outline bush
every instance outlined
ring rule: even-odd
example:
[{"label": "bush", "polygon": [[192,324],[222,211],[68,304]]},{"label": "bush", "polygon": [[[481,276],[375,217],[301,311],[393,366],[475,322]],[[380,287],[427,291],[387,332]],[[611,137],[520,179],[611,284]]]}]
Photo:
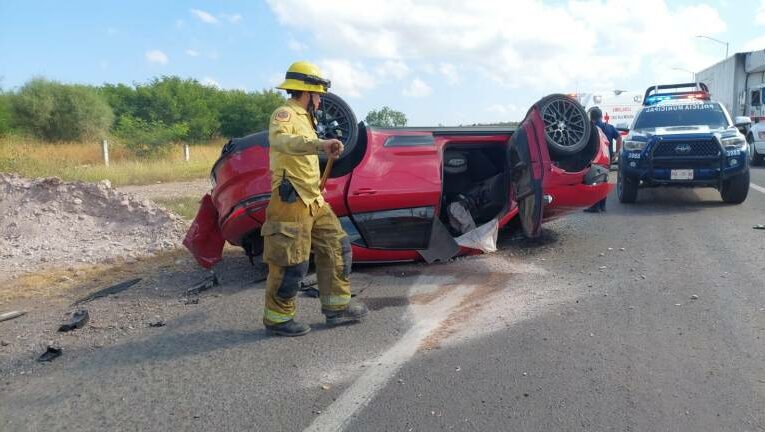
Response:
[{"label": "bush", "polygon": [[219,120],[220,124],[220,132],[223,136],[231,138],[244,136],[268,128],[270,117],[274,110],[285,103],[285,98],[275,91],[265,91],[257,93],[247,93],[243,91],[229,91],[222,97],[223,101],[220,108]]},{"label": "bush", "polygon": [[187,136],[183,137],[193,141],[206,140],[212,138],[219,130],[218,110],[220,99],[219,95],[220,91],[214,87],[204,85],[193,79],[183,79],[173,76],[169,77],[165,76],[160,79],[155,79],[147,85],[138,86],[136,90],[135,109],[134,116],[149,121],[159,121],[167,125],[185,123],[188,128]]},{"label": "bush", "polygon": [[178,123],[171,125],[167,125],[160,121],[146,121],[126,114],[119,117],[115,130],[115,135],[119,137],[124,142],[125,146],[137,156],[151,158],[165,155],[169,150],[172,142],[179,140],[186,136],[189,130],[188,126],[184,123]]},{"label": "bush", "polygon": [[66,85],[42,79],[35,79],[28,82],[12,99],[12,109],[14,121],[19,127],[26,130],[36,136],[49,140],[80,140],[103,138],[113,123],[113,113],[110,107],[94,88],[81,85]]},{"label": "bush", "polygon": [[7,134],[12,131],[12,122],[11,103],[11,99],[12,95],[7,93],[0,92],[0,136]]}]

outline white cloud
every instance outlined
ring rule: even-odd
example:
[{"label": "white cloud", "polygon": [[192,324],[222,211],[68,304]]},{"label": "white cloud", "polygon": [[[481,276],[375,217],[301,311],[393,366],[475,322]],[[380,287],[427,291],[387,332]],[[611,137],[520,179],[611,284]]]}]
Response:
[{"label": "white cloud", "polygon": [[205,85],[210,87],[221,88],[219,82],[214,79],[210,77],[205,77],[201,80],[201,84]]},{"label": "white cloud", "polygon": [[296,52],[302,52],[308,49],[307,45],[304,44],[300,42],[293,38],[290,38],[287,44],[289,49]]},{"label": "white cloud", "polygon": [[318,64],[323,74],[331,80],[332,84],[331,90],[339,95],[344,97],[357,98],[362,97],[364,92],[375,87],[377,83],[373,76],[368,72],[362,64],[339,59],[325,59],[319,61]]},{"label": "white cloud", "polygon": [[411,82],[409,86],[403,90],[402,95],[409,97],[416,97],[414,98],[429,96],[432,92],[432,88],[425,82],[419,78],[414,78]]},{"label": "white cloud", "polygon": [[765,0],[761,0],[761,2],[755,16],[755,21],[756,23],[761,25],[765,25]]},{"label": "white cloud", "polygon": [[169,58],[165,53],[160,50],[154,50],[146,51],[145,56],[146,60],[151,63],[161,64],[163,65],[169,63]]},{"label": "white cloud", "polygon": [[205,11],[197,9],[191,9],[190,12],[194,16],[201,21],[208,24],[218,24],[219,20],[211,14]]},{"label": "white cloud", "polygon": [[406,63],[400,60],[387,60],[379,64],[376,68],[376,73],[382,78],[392,77],[399,80],[404,78],[405,76],[409,74],[410,70]]},{"label": "white cloud", "polygon": [[753,39],[749,41],[744,45],[743,49],[746,51],[750,51],[765,50],[765,34],[764,36],[760,36]]},{"label": "white cloud", "polygon": [[439,71],[444,77],[449,85],[455,85],[460,82],[460,78],[454,65],[449,63],[441,63],[439,67]]},{"label": "white cloud", "polygon": [[233,14],[220,13],[220,17],[228,21],[233,24],[239,23],[242,19],[242,15],[237,13]]},{"label": "white cloud", "polygon": [[521,110],[517,105],[513,104],[493,104],[486,108],[486,111],[496,114],[500,116],[505,117],[513,115],[517,115]]},{"label": "white cloud", "polygon": [[185,52],[188,56],[195,57],[199,56],[200,54],[199,52],[193,49],[187,49]]},{"label": "white cloud", "polygon": [[443,0],[392,0],[385,2],[349,2],[341,0],[310,1],[306,0],[267,0],[281,24],[297,29],[305,29],[305,22],[322,22],[320,26],[310,26],[317,48],[343,53],[350,58],[409,61],[434,64],[447,83],[459,80],[456,68],[440,65],[469,65],[472,73],[477,72],[503,86],[542,89],[568,90],[577,85],[585,88],[611,81],[619,83],[631,79],[650,81],[657,75],[676,65],[697,70],[715,61],[718,56],[694,37],[698,34],[716,35],[727,28],[716,9],[704,4],[683,6],[663,0],[632,2],[625,0],[586,0],[557,3],[534,0],[519,0],[514,2]]}]

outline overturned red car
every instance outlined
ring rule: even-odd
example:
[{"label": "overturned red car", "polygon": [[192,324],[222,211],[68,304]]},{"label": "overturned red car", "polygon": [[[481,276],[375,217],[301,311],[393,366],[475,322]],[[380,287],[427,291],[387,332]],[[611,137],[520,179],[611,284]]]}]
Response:
[{"label": "overturned red car", "polygon": [[[545,97],[532,106],[518,128],[492,127],[377,128],[358,123],[350,107],[336,95],[326,93],[317,116],[319,137],[337,137],[343,141],[346,150],[333,165],[324,192],[325,198],[339,218],[352,243],[354,262],[436,261],[474,252],[492,250],[497,231],[517,217],[526,237],[539,236],[541,223],[590,206],[605,197],[610,189],[607,180],[609,162],[607,141],[598,128],[592,125],[581,105],[568,96],[555,94]],[[183,242],[200,264],[209,268],[220,260],[224,241],[240,246],[251,259],[263,252],[260,231],[271,194],[270,185],[268,132],[264,131],[227,142],[212,170],[213,193],[204,196],[198,215]]]}]

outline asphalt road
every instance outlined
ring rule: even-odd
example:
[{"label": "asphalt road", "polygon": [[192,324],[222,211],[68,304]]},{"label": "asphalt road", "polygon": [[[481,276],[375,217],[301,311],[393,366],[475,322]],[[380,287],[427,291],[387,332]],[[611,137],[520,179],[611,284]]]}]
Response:
[{"label": "asphalt road", "polygon": [[246,430],[269,431],[330,430],[367,431],[492,430],[535,431],[765,431],[765,232],[751,229],[765,220],[765,168],[753,168],[749,199],[740,206],[724,205],[715,190],[642,190],[637,205],[621,205],[612,196],[606,214],[577,214],[548,225],[541,241],[529,242],[504,234],[498,253],[429,266],[415,264],[357,269],[354,282],[358,297],[374,310],[363,324],[331,329],[323,327],[315,299],[300,298],[299,317],[314,325],[314,331],[302,339],[267,338],[260,323],[263,287],[228,283],[164,327],[144,331],[107,348],[74,350],[49,365],[29,364],[28,373],[0,376],[0,430]]}]

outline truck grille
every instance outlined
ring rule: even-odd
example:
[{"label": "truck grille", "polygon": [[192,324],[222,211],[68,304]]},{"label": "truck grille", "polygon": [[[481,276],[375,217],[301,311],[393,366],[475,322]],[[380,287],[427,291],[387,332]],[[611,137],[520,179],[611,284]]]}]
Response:
[{"label": "truck grille", "polygon": [[681,158],[690,156],[693,157],[718,157],[720,154],[720,147],[714,139],[709,139],[705,140],[663,140],[658,142],[653,154],[654,157],[659,157],[663,158],[670,157],[674,157]]}]

